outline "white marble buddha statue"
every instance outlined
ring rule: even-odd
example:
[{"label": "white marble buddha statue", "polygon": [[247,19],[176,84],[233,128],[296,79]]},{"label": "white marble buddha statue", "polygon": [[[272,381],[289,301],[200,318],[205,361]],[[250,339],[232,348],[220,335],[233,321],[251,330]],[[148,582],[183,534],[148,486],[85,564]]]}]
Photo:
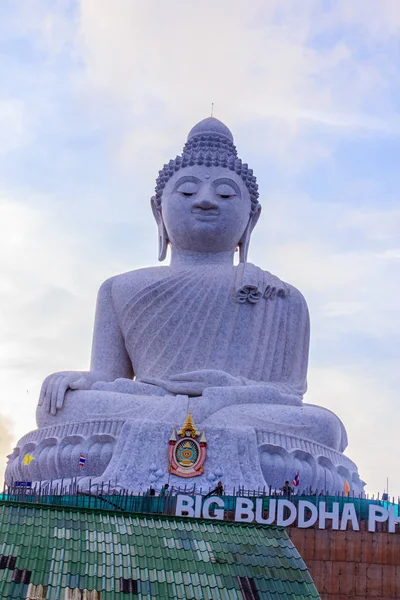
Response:
[{"label": "white marble buddha statue", "polygon": [[[346,432],[340,420],[328,410],[303,403],[306,384],[309,343],[309,320],[306,302],[297,289],[247,261],[250,238],[261,212],[256,179],[251,169],[238,158],[231,131],[212,116],[200,122],[191,130],[182,154],[164,166],[157,179],[156,193],[151,202],[159,233],[159,259],[163,261],[170,246],[170,265],[141,269],[112,277],[102,284],[98,296],[90,371],[55,373],[46,378],[42,387],[37,414],[38,428],[97,419],[116,419],[125,423],[165,423],[178,425],[189,409],[198,427],[236,433],[240,447],[240,431],[257,432],[307,441],[341,453],[347,445]],[[268,459],[269,446],[264,444],[264,461],[256,457],[258,469],[264,465],[264,478],[269,483],[266,471],[276,469]],[[239,264],[234,266],[234,255],[239,249]]]}]

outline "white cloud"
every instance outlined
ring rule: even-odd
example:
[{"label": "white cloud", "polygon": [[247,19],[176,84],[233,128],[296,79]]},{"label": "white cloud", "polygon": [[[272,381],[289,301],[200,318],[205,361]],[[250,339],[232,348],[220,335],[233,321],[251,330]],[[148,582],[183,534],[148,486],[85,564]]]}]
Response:
[{"label": "white cloud", "polygon": [[389,249],[378,255],[378,256],[384,259],[392,260],[393,259],[395,260],[400,259],[400,249]]},{"label": "white cloud", "polygon": [[382,493],[386,485],[386,478],[389,477],[391,494],[398,495],[399,489],[397,478],[397,454],[394,450],[393,441],[397,439],[398,421],[400,417],[397,395],[386,381],[384,375],[378,367],[367,372],[352,365],[339,367],[311,368],[309,375],[309,390],[307,394],[307,402],[320,405],[330,409],[338,415],[345,425],[348,434],[349,446],[345,453],[357,464],[361,478],[367,482],[366,491],[370,493]]},{"label": "white cloud", "polygon": [[365,312],[365,303],[361,302],[353,301],[331,301],[326,304],[324,308],[324,313],[327,318],[332,317],[336,317],[353,316],[361,312]]},{"label": "white cloud", "polygon": [[[174,129],[176,139],[184,139],[188,123],[206,116],[213,101],[218,115],[234,127],[256,120],[264,151],[285,162],[293,152],[301,163],[318,161],[330,155],[335,142],[327,138],[323,147],[314,126],[387,135],[399,135],[400,123],[396,111],[388,106],[387,80],[382,75],[379,56],[358,58],[352,46],[355,33],[349,32],[331,45],[322,48],[313,40],[319,33],[334,34],[337,27],[351,25],[360,36],[375,35],[392,20],[393,4],[385,2],[368,10],[368,19],[342,4],[325,11],[319,2],[303,2],[300,15],[295,2],[282,3],[275,0],[265,3],[258,0],[243,7],[241,2],[224,0],[218,3],[207,1],[197,5],[174,1],[162,5],[151,0],[145,4],[121,0],[118,12],[105,0],[89,0],[80,4],[80,42],[78,46],[85,64],[87,80],[96,92],[96,111],[123,111],[132,122],[121,136],[120,144],[126,150],[127,145],[135,155],[140,149],[140,135],[135,141],[136,120],[150,120],[155,111],[165,115],[156,126],[161,145]],[[375,24],[373,33],[370,28],[372,18]]]},{"label": "white cloud", "polygon": [[400,33],[400,12],[397,0],[381,0],[379,6],[372,2],[366,2],[363,0],[355,0],[350,3],[345,0],[339,0],[336,4],[337,12],[338,24],[358,25],[367,36],[368,41],[372,43]]},{"label": "white cloud", "polygon": [[400,212],[396,206],[387,206],[384,188],[374,190],[379,200],[381,211],[374,205],[349,202],[327,202],[293,191],[293,195],[273,194],[266,201],[261,218],[253,236],[250,258],[298,286],[310,303],[313,335],[328,339],[349,333],[361,333],[378,338],[388,335],[400,335],[400,309],[398,303],[400,292],[400,276],[395,260],[400,228]]},{"label": "white cloud", "polygon": [[2,479],[2,473],[4,472],[6,465],[6,456],[12,452],[12,444],[14,433],[11,422],[4,414],[0,413],[0,482]]},{"label": "white cloud", "polygon": [[[76,349],[74,337],[84,334],[90,337],[90,321],[86,322],[85,311],[89,312],[94,302],[93,296],[89,299],[85,294],[84,278],[87,286],[91,279],[86,272],[85,266],[81,264],[69,232],[52,220],[49,215],[20,200],[12,199],[2,194],[0,198],[0,268],[2,275],[0,283],[1,301],[0,335],[1,381],[2,397],[8,400],[2,404],[2,410],[13,422],[16,435],[22,435],[27,423],[32,428],[39,384],[50,370],[59,370],[62,363],[71,361],[71,368],[79,368],[79,362],[84,360],[87,350],[83,347]],[[95,283],[90,291],[95,295]]]},{"label": "white cloud", "polygon": [[27,40],[40,48],[45,54],[46,61],[51,62],[54,57],[66,49],[66,48],[72,41],[74,26],[73,20],[71,20],[71,5],[69,0],[52,0],[48,2],[45,0],[31,0],[31,1],[12,8],[7,15],[7,8],[4,9],[6,17],[2,22],[7,25],[4,34],[4,38],[14,36],[14,38]]},{"label": "white cloud", "polygon": [[[396,99],[398,74],[396,54],[389,48],[400,28],[398,0],[374,2],[338,0],[328,6],[318,0],[304,0],[300,11],[297,0],[255,0],[244,7],[240,0],[196,3],[119,0],[117,9],[107,0],[87,0],[78,4],[78,14],[72,14],[69,1],[45,2],[38,0],[17,7],[6,33],[29,41],[43,61],[28,68],[21,56],[21,64],[41,86],[16,92],[0,100],[0,127],[7,160],[24,147],[31,159],[48,140],[57,138],[64,157],[54,153],[54,165],[78,158],[76,168],[65,172],[51,194],[44,196],[40,186],[53,165],[41,165],[35,189],[25,188],[25,154],[16,184],[0,182],[6,192],[0,198],[0,359],[0,386],[7,401],[1,404],[2,413],[13,420],[14,438],[34,427],[34,409],[42,379],[53,370],[87,367],[96,288],[108,275],[147,263],[156,238],[148,203],[154,176],[162,164],[181,149],[189,127],[208,114],[213,101],[216,114],[233,129],[242,158],[258,161],[264,214],[256,231],[250,257],[257,263],[298,286],[310,302],[313,342],[328,350],[348,335],[371,337],[385,349],[372,358],[364,356],[362,342],[350,368],[338,353],[329,356],[329,364],[312,363],[308,400],[338,411],[349,431],[350,453],[373,491],[381,490],[382,462],[395,474],[394,447],[396,440],[395,360],[384,356],[390,345],[388,340],[400,335],[398,270],[400,218],[397,186],[385,186],[365,170],[362,179],[341,173],[336,161],[340,142],[361,136],[376,141],[379,137],[396,138],[400,130]],[[309,193],[300,176],[322,162],[337,170],[338,187],[332,191],[320,182],[317,190]],[[84,136],[97,134],[96,149],[108,148],[109,191],[102,188],[104,163],[97,163],[89,183],[83,158],[95,153]],[[284,168],[280,193],[270,189],[269,179],[275,164]],[[72,195],[66,191],[69,176],[78,178]],[[65,91],[69,91],[67,112],[70,120],[64,122]],[[86,187],[77,195],[81,177]]]}]

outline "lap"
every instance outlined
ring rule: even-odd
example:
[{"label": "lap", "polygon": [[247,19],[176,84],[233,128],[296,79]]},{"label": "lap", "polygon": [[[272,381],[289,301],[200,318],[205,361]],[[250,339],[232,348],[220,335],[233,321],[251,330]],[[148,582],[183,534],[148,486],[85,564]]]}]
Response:
[{"label": "lap", "polygon": [[296,436],[312,440],[342,452],[347,445],[347,434],[341,421],[334,413],[324,408],[313,405],[292,406],[272,404],[238,404],[238,405],[226,407],[214,413],[204,420],[203,426],[215,426],[222,423],[229,427],[250,426],[255,429],[273,431]]},{"label": "lap", "polygon": [[246,388],[240,389],[241,393],[236,398],[229,388],[229,395],[217,388],[209,388],[206,396],[195,398],[180,395],[150,396],[98,390],[87,390],[67,391],[62,409],[54,416],[45,411],[42,405],[38,407],[36,417],[39,428],[68,423],[96,420],[118,419],[125,420],[150,419],[156,421],[172,422],[177,427],[190,409],[197,425],[204,427],[251,427],[255,429],[276,431],[312,440],[342,452],[347,445],[347,437],[345,429],[339,418],[330,411],[317,406],[304,404],[300,406],[274,403],[275,397],[270,397],[270,403],[257,402],[257,396],[246,399]]},{"label": "lap", "polygon": [[45,411],[43,406],[38,406],[36,414],[38,428],[73,422],[81,422],[100,419],[122,419],[153,418],[156,414],[161,416],[169,413],[177,403],[177,398],[173,396],[153,396],[137,395],[115,392],[106,392],[98,390],[67,391],[63,407],[54,416]]}]

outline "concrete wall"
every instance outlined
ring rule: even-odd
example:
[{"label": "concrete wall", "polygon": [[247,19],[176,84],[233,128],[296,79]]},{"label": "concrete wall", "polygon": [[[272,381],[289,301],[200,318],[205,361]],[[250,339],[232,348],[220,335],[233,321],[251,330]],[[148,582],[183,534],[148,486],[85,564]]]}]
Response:
[{"label": "concrete wall", "polygon": [[360,522],[361,531],[334,531],[330,530],[289,528],[288,533],[296,547],[306,563],[323,600],[347,600],[351,599],[364,600],[374,599],[385,600],[400,600],[400,534],[381,531],[374,533],[366,531],[365,522]]}]

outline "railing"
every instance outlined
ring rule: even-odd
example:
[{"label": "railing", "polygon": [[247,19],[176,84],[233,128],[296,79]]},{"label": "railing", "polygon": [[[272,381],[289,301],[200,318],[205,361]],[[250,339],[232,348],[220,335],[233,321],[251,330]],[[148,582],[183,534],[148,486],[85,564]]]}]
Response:
[{"label": "railing", "polygon": [[[69,508],[98,509],[130,513],[175,515],[176,501],[177,495],[183,494],[193,497],[197,495],[203,496],[203,500],[212,494],[212,488],[206,489],[186,486],[170,488],[163,494],[150,489],[144,493],[133,493],[126,490],[112,491],[112,486],[107,484],[92,486],[85,490],[74,481],[66,484],[49,482],[44,485],[37,485],[33,487],[26,482],[3,488],[3,493],[0,494],[0,501],[7,501],[20,502]],[[331,510],[334,502],[339,503],[339,514],[342,514],[343,506],[347,503],[353,503],[358,519],[362,520],[367,518],[370,504],[378,504],[386,508],[390,505],[395,505],[395,515],[400,515],[400,502],[382,500],[379,496],[371,498],[365,495],[357,495],[309,493],[283,495],[282,491],[268,489],[248,490],[239,487],[223,495],[225,519],[234,519],[236,505],[238,497],[246,497],[252,499],[262,498],[262,512],[268,511],[271,499],[285,498],[297,506],[300,500],[306,500],[316,505],[323,500],[326,504],[326,509]]]}]

